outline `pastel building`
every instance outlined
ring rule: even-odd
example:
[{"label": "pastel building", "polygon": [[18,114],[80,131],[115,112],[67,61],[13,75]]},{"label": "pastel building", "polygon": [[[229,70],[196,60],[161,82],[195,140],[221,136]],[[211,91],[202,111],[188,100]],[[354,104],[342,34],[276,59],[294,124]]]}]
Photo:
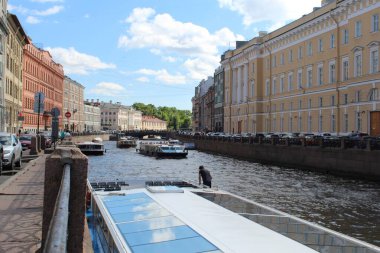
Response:
[{"label": "pastel building", "polygon": [[[23,130],[33,132],[37,132],[38,127],[40,131],[44,129],[44,125],[49,126],[51,125],[51,117],[49,117],[49,113],[53,107],[58,108],[61,114],[59,117],[59,127],[63,129],[63,93],[64,73],[62,65],[54,62],[49,52],[45,50],[41,49],[31,43],[24,46],[23,53],[23,114],[24,118],[23,125]],[[38,113],[34,112],[35,93],[42,92],[44,95],[44,110],[40,112],[40,116],[38,119]]]},{"label": "pastel building", "polygon": [[9,33],[9,30],[6,24],[7,24],[7,0],[1,0],[0,3],[0,131],[5,131],[6,129],[5,123],[6,124],[5,118],[6,120],[5,99],[5,71],[6,53],[5,55],[7,37]]},{"label": "pastel building", "polygon": [[167,122],[165,121],[152,116],[144,116],[143,114],[142,119],[142,130],[149,130],[158,131],[167,130]]},{"label": "pastel building", "polygon": [[224,52],[221,63],[225,71],[224,106],[224,131],[230,133],[253,132],[330,132],[338,134],[346,134],[352,131],[368,132],[372,135],[380,135],[380,99],[379,95],[380,83],[379,60],[380,38],[379,24],[380,0],[357,1],[351,0],[333,0],[331,1],[322,1],[322,7],[316,8],[312,12],[289,24],[271,33],[260,32],[258,37],[246,42],[238,44],[236,49]]},{"label": "pastel building", "polygon": [[100,131],[101,129],[101,117],[100,119],[101,111],[99,105],[99,101],[95,102],[94,102],[93,98],[91,102],[87,99],[84,103],[84,131]]},{"label": "pastel building", "polygon": [[142,126],[142,113],[134,109],[130,106],[126,106],[121,104],[120,102],[114,103],[113,104],[111,100],[109,103],[102,102],[100,103],[101,115],[101,125],[102,129],[107,130],[141,130]]},{"label": "pastel building", "polygon": [[80,132],[84,131],[85,120],[84,101],[84,91],[85,87],[81,84],[67,76],[66,75],[64,79],[63,112],[64,116],[66,112],[70,112],[71,118],[64,117],[64,128],[76,132]]}]

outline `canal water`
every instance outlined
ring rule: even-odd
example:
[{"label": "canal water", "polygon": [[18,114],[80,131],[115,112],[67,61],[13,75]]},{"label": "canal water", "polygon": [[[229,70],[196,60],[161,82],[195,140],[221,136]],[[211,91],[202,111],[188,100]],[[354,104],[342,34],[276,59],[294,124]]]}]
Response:
[{"label": "canal water", "polygon": [[373,244],[380,246],[380,183],[343,178],[307,171],[265,165],[197,151],[189,151],[188,157],[184,159],[158,159],[136,153],[135,149],[116,149],[116,142],[104,141],[107,151],[104,156],[89,156],[89,180],[100,180],[104,181],[123,180],[139,178],[167,180],[178,179],[197,182],[198,178],[198,166],[203,165],[210,170],[213,178],[213,185],[225,190],[315,223]]}]

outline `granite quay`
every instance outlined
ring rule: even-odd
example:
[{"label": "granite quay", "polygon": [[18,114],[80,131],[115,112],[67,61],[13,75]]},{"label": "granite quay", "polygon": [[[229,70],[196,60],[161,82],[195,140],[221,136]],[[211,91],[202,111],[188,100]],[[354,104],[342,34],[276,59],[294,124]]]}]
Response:
[{"label": "granite quay", "polygon": [[343,139],[326,141],[322,139],[316,140],[310,140],[303,138],[296,138],[292,139],[282,138],[271,138],[253,137],[241,138],[209,136],[197,136],[179,135],[178,138],[185,142],[193,141],[197,148],[202,151],[213,152],[225,155],[262,163],[310,170],[338,175],[351,176],[373,180],[380,181],[380,170],[378,165],[380,164],[380,147],[379,142],[364,141],[354,142]]}]

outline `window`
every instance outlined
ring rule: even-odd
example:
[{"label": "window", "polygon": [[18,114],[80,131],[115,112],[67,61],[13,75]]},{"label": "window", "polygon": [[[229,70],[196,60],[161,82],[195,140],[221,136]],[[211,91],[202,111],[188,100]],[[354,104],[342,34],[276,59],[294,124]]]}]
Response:
[{"label": "window", "polygon": [[283,93],[284,91],[284,76],[281,76],[280,79],[280,92]]},{"label": "window", "polygon": [[323,118],[321,114],[319,117],[318,131],[321,132],[322,132],[323,120]]},{"label": "window", "polygon": [[335,48],[335,34],[332,33],[330,36],[330,48]]},{"label": "window", "polygon": [[361,76],[362,74],[362,53],[361,51],[357,51],[354,55],[354,76],[357,77]]},{"label": "window", "polygon": [[373,32],[375,32],[379,31],[379,14],[376,14],[372,16],[371,25],[371,31]]},{"label": "window", "polygon": [[331,106],[334,106],[335,104],[335,97],[333,94],[331,97]]},{"label": "window", "polygon": [[308,48],[307,53],[308,51],[308,56],[312,56],[312,42],[309,42],[308,44]]},{"label": "window", "polygon": [[312,107],[312,100],[310,97],[308,100],[308,109],[311,109]]},{"label": "window", "polygon": [[291,91],[293,90],[293,73],[290,73],[288,76],[288,90]]},{"label": "window", "polygon": [[273,79],[273,84],[272,93],[273,95],[276,94],[276,78]]},{"label": "window", "polygon": [[361,118],[361,114],[360,112],[356,112],[356,130],[360,132],[361,130],[362,122]]},{"label": "window", "polygon": [[323,107],[323,97],[319,97],[319,107]]},{"label": "window", "polygon": [[266,96],[269,96],[270,90],[269,80],[266,80]]},{"label": "window", "polygon": [[322,85],[323,83],[323,65],[319,65],[317,71],[317,75],[318,81],[317,79],[318,85]]},{"label": "window", "polygon": [[349,76],[349,61],[348,57],[344,58],[343,57],[342,70],[342,80],[344,81],[348,80]]},{"label": "window", "polygon": [[318,51],[321,52],[323,51],[323,41],[324,40],[320,39],[318,41]]},{"label": "window", "polygon": [[302,109],[302,100],[299,100],[299,109]]},{"label": "window", "polygon": [[251,95],[250,93],[251,97],[254,97],[255,93],[255,82],[253,79],[251,82]]},{"label": "window", "polygon": [[334,83],[336,80],[336,73],[335,62],[330,62],[329,67],[329,83]]},{"label": "window", "polygon": [[374,48],[373,50],[371,47],[370,54],[370,73],[372,73],[373,74],[378,72],[379,64],[379,53],[378,48]]},{"label": "window", "polygon": [[343,38],[342,43],[344,44],[348,44],[349,40],[349,33],[347,29],[344,29],[343,32],[343,37],[342,35]]},{"label": "window", "polygon": [[300,115],[298,118],[298,131],[301,132],[302,132],[302,118]]},{"label": "window", "polygon": [[289,59],[289,62],[293,62],[293,50],[291,50],[293,49],[289,50],[288,59],[289,57],[288,61]]},{"label": "window", "polygon": [[361,93],[360,95],[360,90],[358,90],[357,92],[356,90],[355,97],[356,102],[360,102],[361,98],[360,97]]},{"label": "window", "polygon": [[378,99],[378,89],[376,88],[372,88],[369,93],[368,100],[371,101],[377,101]]},{"label": "window", "polygon": [[344,94],[344,104],[348,104],[348,94]]},{"label": "window", "polygon": [[276,67],[276,66],[277,62],[276,64],[277,58],[276,56],[273,56],[272,63],[272,67]]},{"label": "window", "polygon": [[310,114],[308,117],[308,132],[312,132],[312,117]]},{"label": "window", "polygon": [[312,85],[312,69],[311,67],[307,69],[307,87],[311,87]]},{"label": "window", "polygon": [[344,114],[344,131],[347,132],[348,132],[348,114]]},{"label": "window", "polygon": [[331,132],[335,132],[336,131],[335,116],[336,115],[331,115]]},{"label": "window", "polygon": [[292,112],[293,108],[293,102],[290,102],[290,109]]},{"label": "window", "polygon": [[298,59],[302,59],[302,53],[303,49],[301,45],[298,49]]},{"label": "window", "polygon": [[298,69],[297,78],[297,84],[299,89],[302,89],[302,69],[300,69],[299,71]]},{"label": "window", "polygon": [[356,21],[355,26],[355,37],[361,37],[362,33],[362,25],[361,21]]},{"label": "window", "polygon": [[283,65],[284,65],[284,53],[282,53],[280,57],[280,64]]}]

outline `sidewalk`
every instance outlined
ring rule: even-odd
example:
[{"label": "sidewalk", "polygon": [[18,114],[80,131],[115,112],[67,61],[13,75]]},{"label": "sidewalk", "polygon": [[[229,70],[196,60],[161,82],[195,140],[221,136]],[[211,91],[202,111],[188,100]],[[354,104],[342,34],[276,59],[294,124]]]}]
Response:
[{"label": "sidewalk", "polygon": [[8,178],[6,182],[0,183],[0,252],[34,252],[40,248],[42,232],[43,195],[44,187],[44,172],[46,155],[42,155],[35,160],[29,162],[26,167],[13,176]]}]

